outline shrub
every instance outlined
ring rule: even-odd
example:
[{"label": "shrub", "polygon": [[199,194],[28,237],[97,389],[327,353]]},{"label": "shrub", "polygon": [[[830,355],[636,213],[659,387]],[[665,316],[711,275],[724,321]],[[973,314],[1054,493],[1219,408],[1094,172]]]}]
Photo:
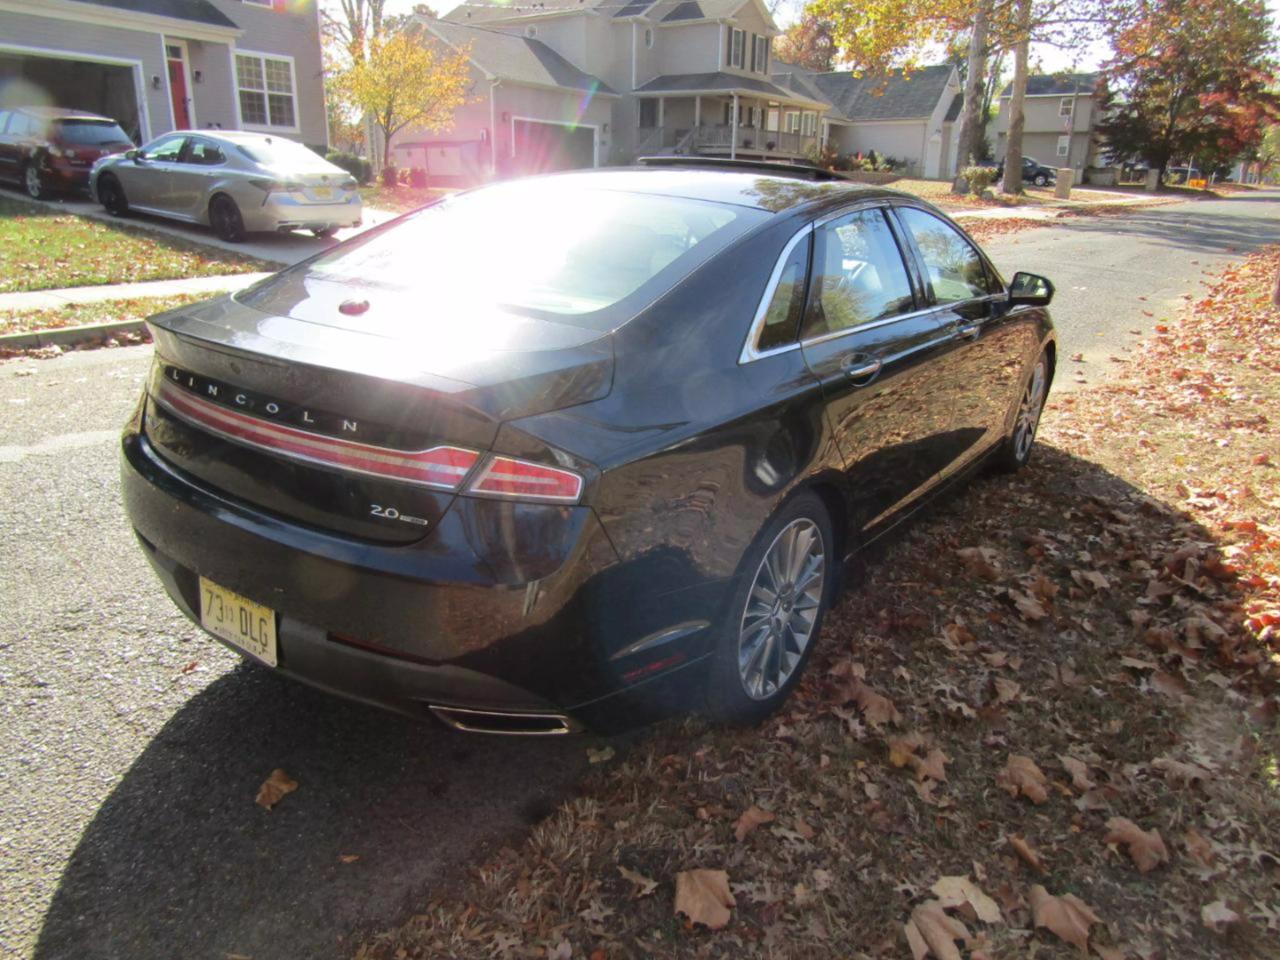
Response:
[{"label": "shrub", "polygon": [[409,170],[409,182],[412,187],[420,189],[425,189],[428,185],[428,176],[425,168],[419,167],[414,167]]},{"label": "shrub", "polygon": [[381,171],[381,178],[384,187],[393,188],[399,186],[399,171],[396,167],[388,166]]},{"label": "shrub", "polygon": [[994,181],[996,176],[995,170],[989,167],[975,165],[963,169],[960,174],[968,183],[970,193],[976,196],[981,195]]},{"label": "shrub", "polygon": [[368,184],[372,179],[373,173],[371,163],[366,159],[351,153],[332,151],[325,155],[326,160],[351,174],[360,184]]},{"label": "shrub", "polygon": [[812,145],[805,153],[806,160],[812,165],[826,169],[834,169],[837,161],[837,152],[829,145]]}]

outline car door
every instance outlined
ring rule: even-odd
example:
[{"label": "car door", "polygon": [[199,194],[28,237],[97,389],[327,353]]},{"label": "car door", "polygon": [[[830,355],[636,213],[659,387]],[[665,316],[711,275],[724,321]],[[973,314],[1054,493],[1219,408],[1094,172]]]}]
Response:
[{"label": "car door", "polygon": [[1003,281],[974,244],[959,229],[935,213],[918,207],[903,205],[893,209],[923,278],[927,302],[934,307],[935,315],[954,341],[948,361],[947,403],[951,413],[952,456],[942,471],[948,476],[963,468],[1003,436],[1006,416],[1016,393],[1028,351],[1036,348],[1036,331],[1010,314]]},{"label": "car door", "polygon": [[124,160],[111,169],[121,182],[130,205],[164,211],[170,210],[171,178],[187,139],[184,135],[172,135],[158,138],[139,150],[135,158]]},{"label": "car door", "polygon": [[15,159],[16,155],[11,138],[6,131],[13,112],[7,110],[0,110],[0,179],[17,180],[17,169]]},{"label": "car door", "polygon": [[883,204],[853,210],[815,224],[809,297],[802,325],[802,350],[808,366],[821,382],[830,423],[845,461],[851,498],[850,529],[861,536],[922,496],[935,483],[946,451],[949,416],[940,393],[946,371],[942,362],[949,335],[930,310],[921,310],[920,292]]},{"label": "car door", "polygon": [[199,137],[190,137],[185,148],[174,165],[170,177],[170,207],[174,212],[194,218],[199,217],[207,202],[207,193],[211,182],[225,165],[226,158],[221,149],[212,141]]}]

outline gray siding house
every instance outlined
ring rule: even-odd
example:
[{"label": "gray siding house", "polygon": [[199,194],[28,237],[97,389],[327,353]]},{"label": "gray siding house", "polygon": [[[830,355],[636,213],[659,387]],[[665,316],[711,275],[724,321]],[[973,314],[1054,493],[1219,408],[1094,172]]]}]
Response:
[{"label": "gray siding house", "polygon": [[[1061,168],[1070,167],[1077,172],[1077,183],[1086,169],[1096,165],[1099,141],[1095,128],[1099,118],[1098,99],[1098,75],[1093,73],[1039,75],[1028,77],[1024,111],[1025,122],[1022,148],[1023,154],[1047,166]],[[1012,84],[1002,91],[995,127],[995,157],[1003,161],[1006,152]]]},{"label": "gray siding house", "polygon": [[276,133],[321,148],[328,143],[317,6],[314,0],[0,0],[0,107],[43,104],[86,110],[111,116],[140,143],[173,129],[224,128]]},{"label": "gray siding house", "polygon": [[458,111],[452,128],[444,133],[404,130],[392,144],[396,164],[426,167],[430,175],[473,178],[516,172],[627,163],[643,155],[672,154],[802,160],[827,140],[841,153],[874,152],[904,161],[912,173],[948,178],[954,169],[951,126],[958,111],[959,84],[951,66],[929,67],[876,82],[841,73],[816,74],[774,60],[772,47],[779,30],[762,0],[467,0],[440,19],[419,18],[428,36],[471,52],[474,99]]}]

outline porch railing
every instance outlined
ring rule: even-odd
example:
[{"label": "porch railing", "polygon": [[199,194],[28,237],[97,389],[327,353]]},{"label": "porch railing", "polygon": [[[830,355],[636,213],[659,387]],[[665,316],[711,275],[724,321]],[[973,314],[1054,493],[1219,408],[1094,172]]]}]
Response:
[{"label": "porch railing", "polygon": [[[666,127],[642,128],[637,139],[637,155],[671,152],[679,154],[706,152],[720,153],[731,151],[734,138],[734,128],[730,125],[720,124],[682,128]],[[756,127],[738,126],[737,131],[737,149],[756,153],[774,154],[801,158],[818,145],[817,137],[793,132],[771,131]]]}]

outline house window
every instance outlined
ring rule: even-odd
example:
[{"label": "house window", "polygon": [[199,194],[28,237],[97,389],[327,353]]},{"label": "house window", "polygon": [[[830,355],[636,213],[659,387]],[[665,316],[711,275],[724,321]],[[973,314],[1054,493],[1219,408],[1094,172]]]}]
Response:
[{"label": "house window", "polygon": [[653,99],[641,99],[639,102],[639,127],[647,129],[656,127],[657,123],[657,101]]},{"label": "house window", "polygon": [[645,47],[652,49],[654,42],[654,32],[652,28],[646,28],[644,32],[644,39]]},{"label": "house window", "polygon": [[802,122],[801,131],[804,136],[812,136],[816,135],[817,117],[814,113],[807,112],[802,115],[801,124]]},{"label": "house window", "polygon": [[1071,117],[1074,111],[1073,97],[1065,97],[1060,100],[1059,113],[1059,117]]},{"label": "house window", "polygon": [[740,69],[744,67],[745,57],[745,32],[737,29],[731,29],[731,41],[729,47],[729,65]]},{"label": "house window", "polygon": [[1058,136],[1057,143],[1057,149],[1056,153],[1059,158],[1064,158],[1068,157],[1070,148],[1070,136]]},{"label": "house window", "polygon": [[754,45],[752,62],[753,70],[757,71],[764,74],[768,74],[769,42],[769,38],[757,36],[754,39]]},{"label": "house window", "polygon": [[236,53],[237,84],[242,124],[253,126],[266,126],[291,129],[296,129],[296,114],[293,79],[293,64],[291,59],[280,59],[256,54]]},{"label": "house window", "polygon": [[787,111],[785,114],[785,131],[789,133],[799,133],[801,126],[800,112],[796,111]]}]

